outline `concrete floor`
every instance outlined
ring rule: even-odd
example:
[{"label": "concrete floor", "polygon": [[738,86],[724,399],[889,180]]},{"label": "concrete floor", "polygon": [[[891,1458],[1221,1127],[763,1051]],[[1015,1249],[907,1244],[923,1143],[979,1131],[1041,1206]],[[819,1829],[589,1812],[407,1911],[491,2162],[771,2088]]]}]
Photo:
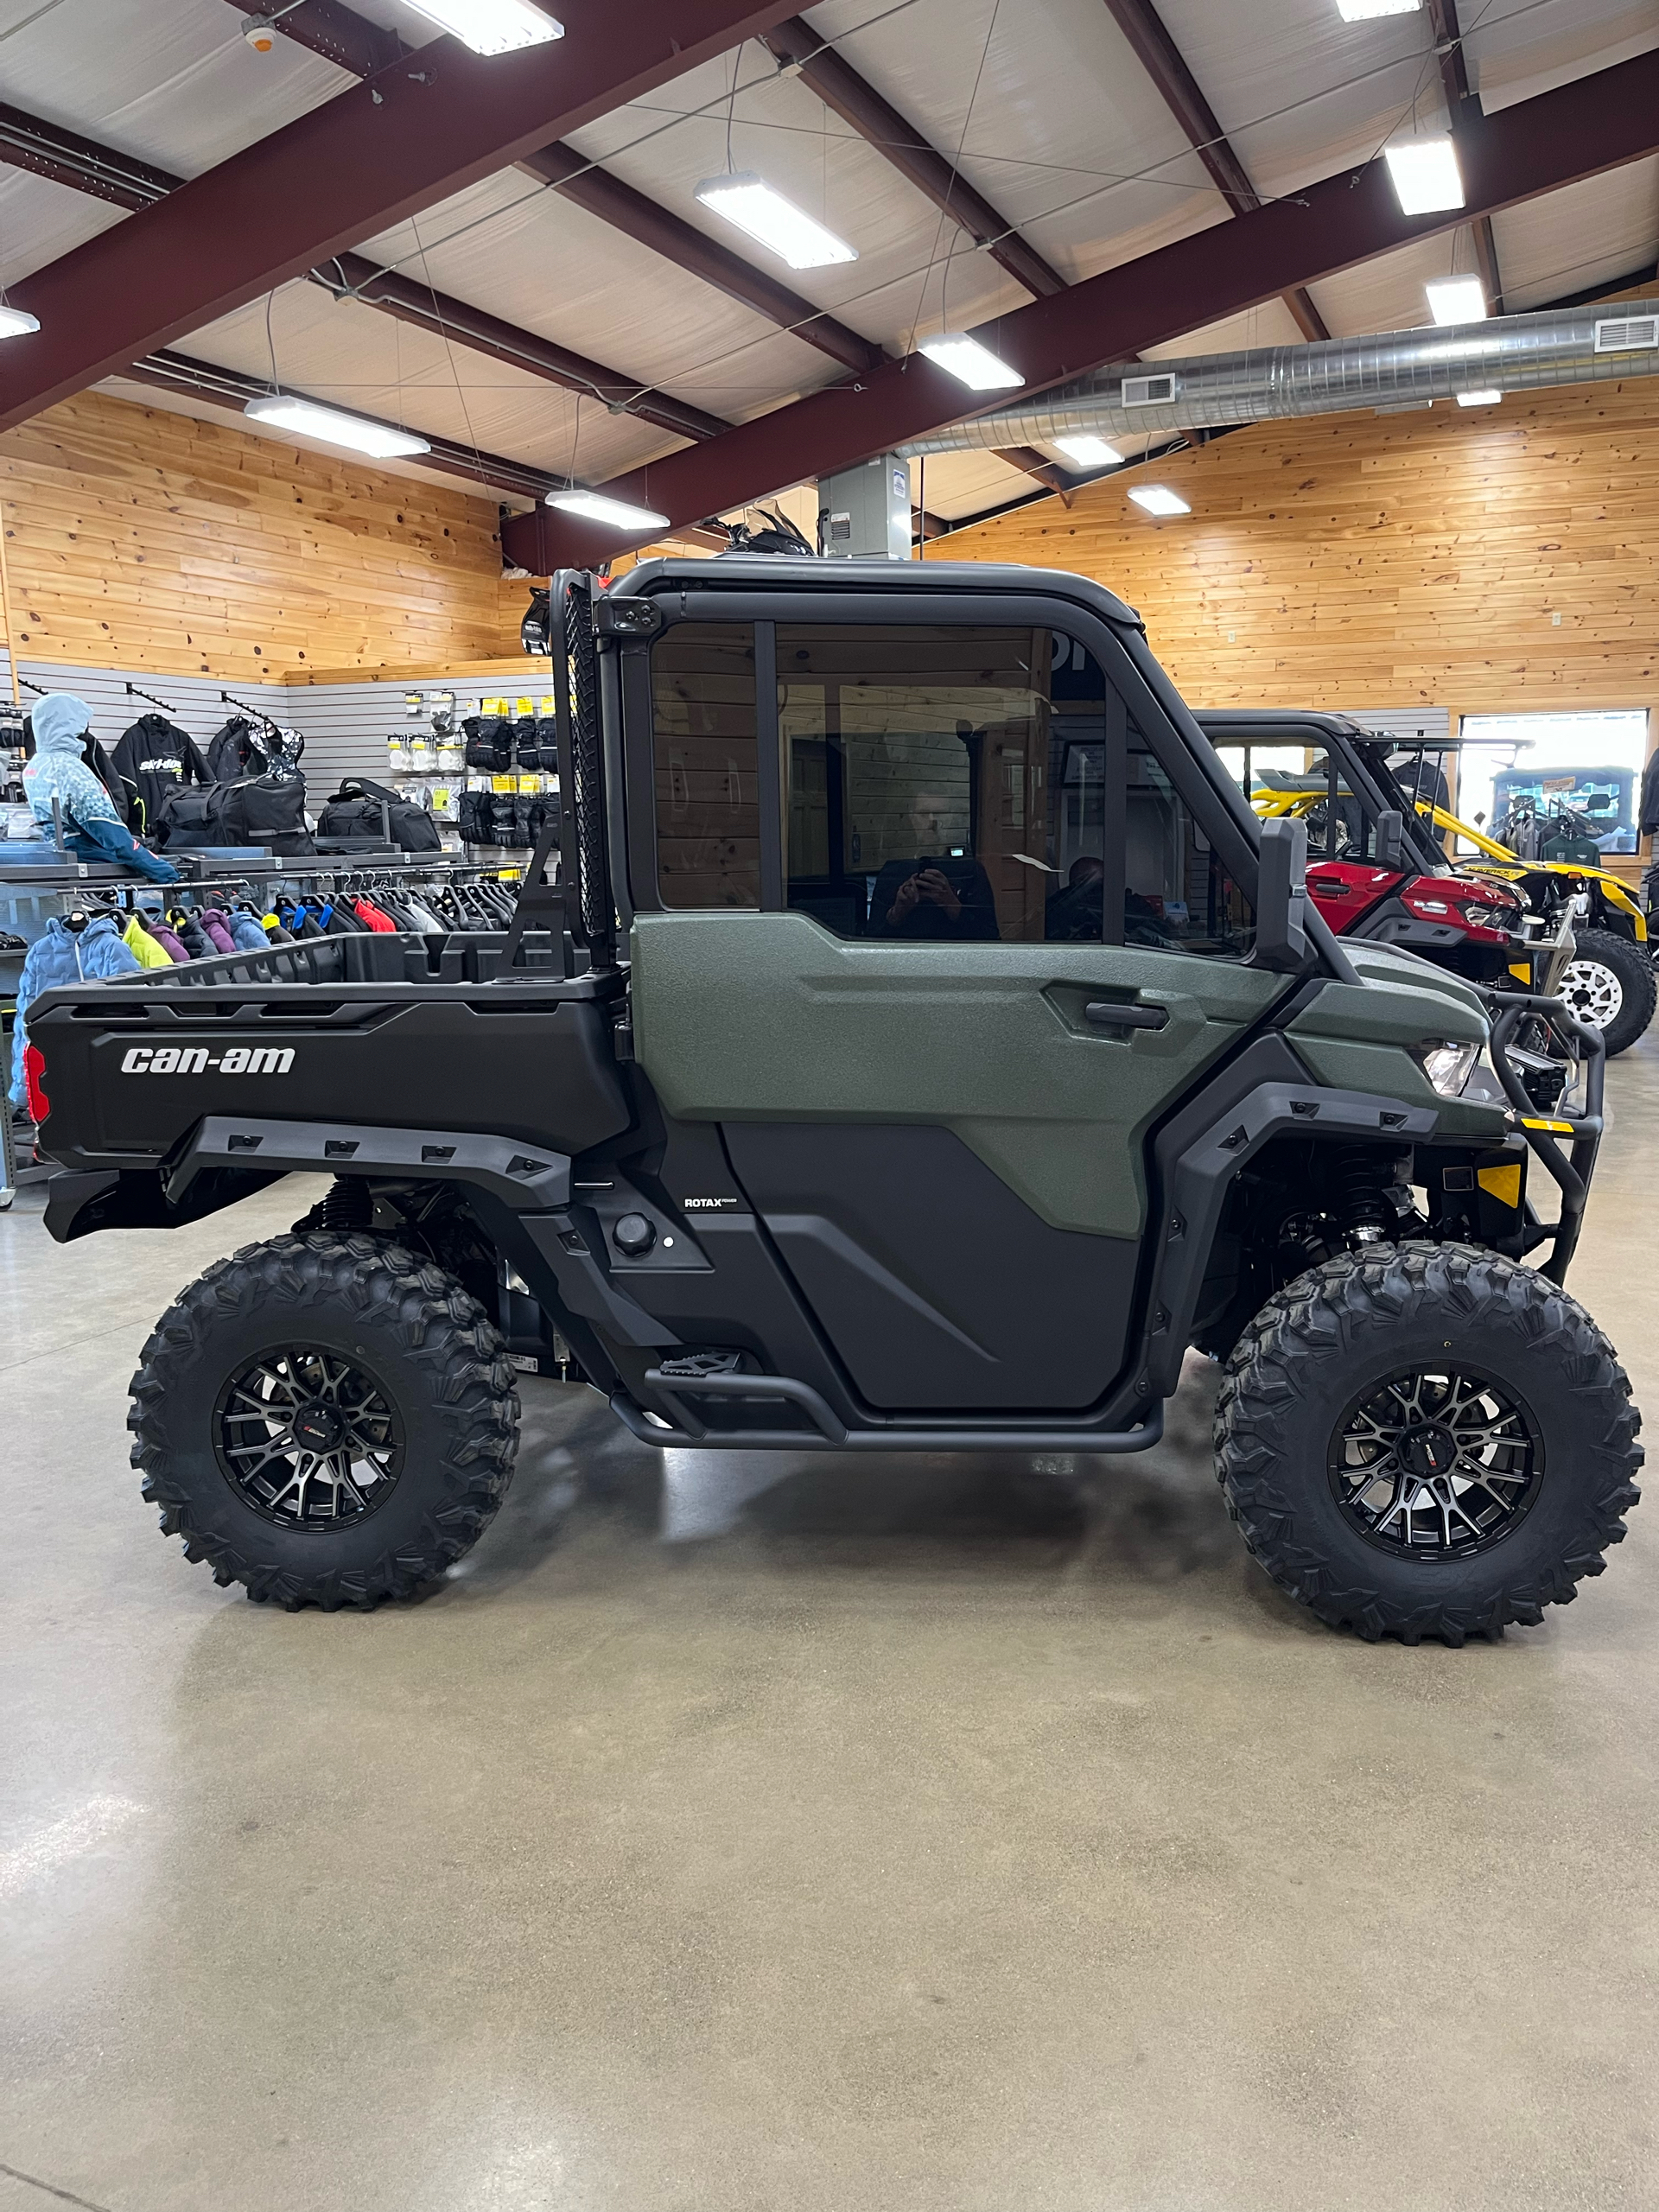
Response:
[{"label": "concrete floor", "polygon": [[[1656,2203],[1654,1859],[1659,1505],[1577,1604],[1495,1648],[1372,1648],[1326,1630],[1277,1595],[1238,1545],[1209,1470],[1207,1376],[1193,1371],[1161,1449],[1128,1462],[800,1461],[745,1507],[742,1475],[690,1455],[671,1467],[664,1545],[661,1465],[572,1394],[534,1383],[516,1486],[483,1545],[429,1602],[366,1618],[256,1610],[161,1541],[125,1462],[124,1390],[141,1340],[166,1298],[213,1255],[287,1224],[309,1198],[293,1185],[189,1231],[49,1245],[29,1197],[0,1225],[7,1527],[0,1704],[0,2212],[1610,2212]],[[1644,1402],[1659,1407],[1654,1166],[1659,1040],[1612,1070],[1616,1116],[1573,1287],[1616,1338]]]}]

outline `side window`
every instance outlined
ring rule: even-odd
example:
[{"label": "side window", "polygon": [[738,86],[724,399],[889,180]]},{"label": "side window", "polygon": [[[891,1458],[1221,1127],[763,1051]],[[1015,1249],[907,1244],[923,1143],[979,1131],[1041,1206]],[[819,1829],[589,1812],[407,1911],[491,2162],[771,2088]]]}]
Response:
[{"label": "side window", "polygon": [[1179,795],[1141,732],[1131,723],[1128,729],[1124,811],[1124,941],[1208,957],[1242,958],[1253,944],[1254,910]]},{"label": "side window", "polygon": [[758,777],[754,636],[750,624],[686,624],[671,626],[657,643],[652,656],[652,735],[658,886],[664,905],[669,908],[758,907],[760,902],[760,826]]},{"label": "side window", "polygon": [[1044,628],[779,625],[776,649],[785,796],[787,904],[842,935],[920,941],[1100,941],[1105,853],[1121,816],[1107,798],[1107,692],[1100,667],[1074,640]]}]

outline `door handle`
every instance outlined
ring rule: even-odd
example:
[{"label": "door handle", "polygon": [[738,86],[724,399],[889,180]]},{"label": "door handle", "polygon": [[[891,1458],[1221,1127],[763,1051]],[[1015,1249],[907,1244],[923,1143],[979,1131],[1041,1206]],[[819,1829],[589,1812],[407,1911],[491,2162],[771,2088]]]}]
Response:
[{"label": "door handle", "polygon": [[1085,1019],[1093,1026],[1158,1030],[1166,1026],[1169,1017],[1167,1009],[1160,1006],[1109,1001],[1088,1002],[1084,1007]]}]

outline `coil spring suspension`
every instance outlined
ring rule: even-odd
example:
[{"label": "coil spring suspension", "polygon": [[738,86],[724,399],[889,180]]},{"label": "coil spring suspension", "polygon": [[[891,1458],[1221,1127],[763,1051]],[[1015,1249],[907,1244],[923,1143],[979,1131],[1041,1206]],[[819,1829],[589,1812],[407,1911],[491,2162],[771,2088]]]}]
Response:
[{"label": "coil spring suspension", "polygon": [[335,1178],[324,1197],[294,1227],[295,1234],[316,1230],[346,1233],[370,1229],[372,1223],[373,1200],[367,1183],[361,1177]]},{"label": "coil spring suspension", "polygon": [[1387,1194],[1395,1176],[1392,1159],[1370,1146],[1342,1147],[1332,1166],[1332,1211],[1347,1238],[1354,1243],[1371,1243],[1387,1237],[1395,1228],[1396,1212]]}]

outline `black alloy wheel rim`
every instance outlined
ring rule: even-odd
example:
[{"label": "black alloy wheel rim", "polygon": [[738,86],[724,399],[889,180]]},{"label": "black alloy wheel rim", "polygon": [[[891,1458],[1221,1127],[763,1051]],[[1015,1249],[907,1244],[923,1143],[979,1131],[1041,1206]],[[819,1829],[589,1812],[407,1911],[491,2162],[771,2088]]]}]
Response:
[{"label": "black alloy wheel rim", "polygon": [[1334,1429],[1329,1459],[1330,1484],[1345,1516],[1367,1541],[1399,1557],[1447,1560],[1480,1553],[1510,1535],[1535,1501],[1544,1471],[1541,1436],[1529,1408],[1512,1388],[1477,1370],[1463,1366],[1402,1367],[1369,1384],[1351,1402]]},{"label": "black alloy wheel rim", "polygon": [[403,1468],[405,1442],[402,1421],[383,1383],[367,1370],[335,1349],[308,1344],[267,1348],[236,1370],[220,1394],[214,1416],[214,1447],[219,1468],[239,1497],[262,1516],[284,1528],[331,1532],[365,1518],[385,1503]]}]

